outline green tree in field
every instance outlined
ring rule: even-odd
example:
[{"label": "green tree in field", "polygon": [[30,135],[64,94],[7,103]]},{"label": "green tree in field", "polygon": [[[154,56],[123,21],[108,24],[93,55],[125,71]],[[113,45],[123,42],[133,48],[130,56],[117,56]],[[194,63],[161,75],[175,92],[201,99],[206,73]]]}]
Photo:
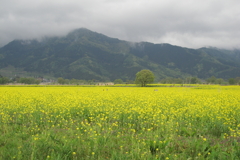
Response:
[{"label": "green tree in field", "polygon": [[123,83],[122,79],[116,79],[115,81],[114,79],[114,84],[122,84]]},{"label": "green tree in field", "polygon": [[61,77],[59,77],[57,81],[59,84],[64,84],[65,82],[65,80]]},{"label": "green tree in field", "polygon": [[10,82],[10,79],[7,77],[0,77],[0,84],[6,84]]},{"label": "green tree in field", "polygon": [[223,84],[224,82],[225,81],[221,78],[217,78],[219,79],[216,79],[216,84]]},{"label": "green tree in field", "polygon": [[237,84],[240,85],[240,77],[236,77],[235,79]]},{"label": "green tree in field", "polygon": [[235,85],[237,83],[236,80],[237,79],[232,78],[231,77],[228,81],[230,85]]},{"label": "green tree in field", "polygon": [[68,82],[71,84],[79,84],[79,80],[72,78],[74,79],[72,79]]},{"label": "green tree in field", "polygon": [[133,84],[136,83],[132,80],[126,80],[126,84]]},{"label": "green tree in field", "polygon": [[42,81],[39,80],[35,80],[37,79],[31,77],[27,78],[25,77],[23,77],[19,79],[19,83],[28,84],[38,84]]},{"label": "green tree in field", "polygon": [[200,80],[196,77],[192,77],[190,81],[191,84],[196,84],[200,83]]},{"label": "green tree in field", "polygon": [[183,79],[179,78],[174,78],[168,77],[163,79],[159,82],[161,83],[164,84],[182,84],[183,83]]},{"label": "green tree in field", "polygon": [[217,78],[213,76],[212,76],[206,80],[207,83],[214,84],[216,83]]},{"label": "green tree in field", "polygon": [[137,74],[136,72],[136,76],[135,83],[138,84],[139,84],[143,87],[145,87],[148,83],[152,83],[154,80],[154,74],[149,70],[143,70],[139,71]]}]

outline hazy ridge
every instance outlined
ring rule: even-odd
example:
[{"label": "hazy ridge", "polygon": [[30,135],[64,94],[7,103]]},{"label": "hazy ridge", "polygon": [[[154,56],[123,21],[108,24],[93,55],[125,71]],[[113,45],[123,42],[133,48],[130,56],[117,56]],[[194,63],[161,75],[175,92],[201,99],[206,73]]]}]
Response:
[{"label": "hazy ridge", "polygon": [[49,75],[55,77],[71,78],[90,80],[94,79],[100,81],[112,81],[119,78],[126,80],[134,80],[136,72],[142,69],[149,69],[153,71],[156,77],[156,81],[168,77],[182,78],[192,76],[203,78],[207,78],[213,76],[225,79],[236,77],[240,77],[240,50],[225,50],[214,48],[205,48],[195,49],[185,48],[168,44],[156,44],[145,42],[136,43],[124,41],[115,38],[111,38],[84,28],[80,28],[71,32],[65,36],[61,37],[46,37],[39,40],[14,40],[0,49],[0,69],[3,70],[10,66],[28,73],[33,73],[41,75]]}]

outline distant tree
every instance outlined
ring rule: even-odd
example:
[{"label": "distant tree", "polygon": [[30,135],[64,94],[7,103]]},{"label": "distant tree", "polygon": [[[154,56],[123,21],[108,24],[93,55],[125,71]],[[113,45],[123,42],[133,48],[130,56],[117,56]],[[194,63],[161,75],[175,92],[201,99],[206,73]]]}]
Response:
[{"label": "distant tree", "polygon": [[130,80],[126,80],[126,84],[134,84],[135,82],[136,81]]},{"label": "distant tree", "polygon": [[115,79],[114,82],[114,84],[122,84],[123,82],[123,80],[121,79]]},{"label": "distant tree", "polygon": [[95,84],[94,83],[93,80],[88,80],[88,84],[91,85]]},{"label": "distant tree", "polygon": [[190,81],[191,84],[195,84],[200,83],[200,80],[196,77],[192,77]]},{"label": "distant tree", "polygon": [[59,84],[65,84],[65,80],[61,77],[59,77],[57,81]]},{"label": "distant tree", "polygon": [[70,84],[79,84],[79,80],[73,78],[73,79],[70,80]]},{"label": "distant tree", "polygon": [[173,80],[174,82],[173,78],[168,77],[163,79],[160,81],[160,83],[165,84],[170,84],[174,83]]},{"label": "distant tree", "polygon": [[37,79],[35,79],[34,84],[40,84],[41,82],[41,80]]},{"label": "distant tree", "polygon": [[148,70],[143,70],[139,71],[137,74],[136,72],[136,76],[135,83],[138,84],[139,84],[143,87],[145,87],[148,83],[152,83],[154,80],[154,73],[153,75],[152,71]]},{"label": "distant tree", "polygon": [[64,84],[70,84],[70,80],[68,79],[64,79]]},{"label": "distant tree", "polygon": [[86,80],[79,80],[79,84],[87,84]]},{"label": "distant tree", "polygon": [[240,77],[236,77],[235,80],[236,80],[236,84],[240,85]]},{"label": "distant tree", "polygon": [[191,78],[193,77],[187,77],[186,79],[185,77],[184,83],[186,84],[190,84],[191,82]]},{"label": "distant tree", "polygon": [[215,84],[217,79],[217,78],[213,76],[209,78],[206,80],[206,82],[211,84]]},{"label": "distant tree", "polygon": [[184,81],[180,78],[173,78],[167,77],[169,78],[165,78],[161,80],[160,79],[160,83],[165,84],[182,84],[183,82]]},{"label": "distant tree", "polygon": [[180,78],[176,78],[175,81],[176,84],[182,84],[183,82],[184,81]]},{"label": "distant tree", "polygon": [[29,78],[23,77],[21,78],[20,78],[19,82],[25,84],[35,84],[35,80],[36,81],[34,78]]},{"label": "distant tree", "polygon": [[216,79],[215,83],[218,84],[223,84],[224,82],[225,81],[221,78],[217,78],[219,79]]},{"label": "distant tree", "polygon": [[21,83],[19,82],[20,80],[20,76],[16,76],[11,80],[18,83]]},{"label": "distant tree", "polygon": [[237,79],[232,78],[231,77],[228,81],[230,85],[235,85],[237,83],[236,80]]},{"label": "distant tree", "polygon": [[0,80],[0,84],[6,84],[10,82],[10,79],[7,77],[1,77]]},{"label": "distant tree", "polygon": [[27,78],[25,77],[21,77],[18,82],[20,83],[27,84],[38,84],[42,81],[31,77]]}]

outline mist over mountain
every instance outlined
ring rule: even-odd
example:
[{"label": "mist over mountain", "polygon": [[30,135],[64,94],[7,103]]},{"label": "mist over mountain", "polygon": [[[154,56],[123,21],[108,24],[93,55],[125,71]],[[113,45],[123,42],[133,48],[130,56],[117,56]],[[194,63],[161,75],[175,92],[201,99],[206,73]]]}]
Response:
[{"label": "mist over mountain", "polygon": [[16,75],[18,70],[37,75],[50,75],[54,77],[61,77],[70,79],[74,78],[79,79],[105,81],[112,81],[116,79],[129,80],[134,80],[137,72],[143,69],[149,69],[155,73],[156,81],[168,77],[181,78],[193,76],[204,79],[213,76],[225,79],[236,77],[240,77],[240,50],[225,50],[214,48],[205,48],[195,49],[185,48],[168,44],[155,44],[147,42],[143,42],[135,43],[108,37],[102,34],[96,33],[85,28],[81,28],[73,31],[65,36],[59,37],[46,37],[39,40],[15,40],[0,48],[0,74],[5,74],[10,65],[14,70],[11,71],[12,76]]}]

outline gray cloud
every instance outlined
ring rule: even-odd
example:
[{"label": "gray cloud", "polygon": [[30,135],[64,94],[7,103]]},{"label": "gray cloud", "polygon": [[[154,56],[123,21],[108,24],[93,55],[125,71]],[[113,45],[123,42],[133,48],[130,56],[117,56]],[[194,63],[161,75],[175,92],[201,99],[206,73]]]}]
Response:
[{"label": "gray cloud", "polygon": [[113,37],[134,42],[143,41],[147,41],[155,43],[170,43],[174,45],[178,45],[191,48],[198,48],[206,46],[213,46],[221,48],[240,48],[240,32],[239,28],[240,24],[240,0],[194,0],[184,0],[180,1],[172,0],[90,0],[41,0],[37,1],[27,0],[1,0],[0,5],[0,47],[15,39],[21,39],[38,38],[43,36],[60,35],[65,35],[71,30],[82,27]]}]

